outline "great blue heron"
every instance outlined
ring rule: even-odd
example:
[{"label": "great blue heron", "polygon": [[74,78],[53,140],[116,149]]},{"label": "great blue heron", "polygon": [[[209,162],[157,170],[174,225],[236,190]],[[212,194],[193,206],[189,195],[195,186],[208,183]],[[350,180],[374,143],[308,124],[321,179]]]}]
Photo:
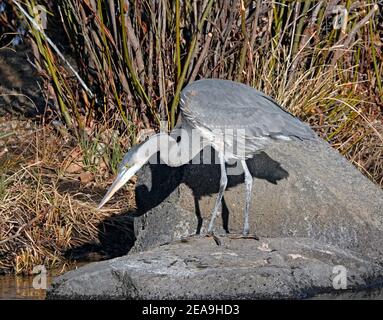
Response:
[{"label": "great blue heron", "polygon": [[[271,98],[263,93],[243,84],[227,80],[209,79],[202,79],[188,85],[181,91],[180,106],[182,118],[182,125],[169,134],[161,133],[152,136],[145,142],[130,149],[123,159],[118,171],[117,177],[99,205],[99,209],[111,198],[113,194],[127,182],[156,152],[160,151],[160,158],[169,166],[180,166],[189,162],[207,145],[211,146],[217,151],[221,170],[221,174],[219,191],[208,228],[208,234],[213,235],[214,222],[227,184],[226,162],[234,160],[240,162],[244,172],[246,191],[243,231],[243,236],[249,236],[249,211],[253,180],[245,161],[274,140],[310,140],[316,138],[316,134],[305,124],[291,114],[284,110]],[[181,128],[187,133],[180,140],[175,138],[175,132]],[[191,132],[196,133],[201,140],[195,138]],[[194,137],[194,141],[190,144],[190,137]]]}]

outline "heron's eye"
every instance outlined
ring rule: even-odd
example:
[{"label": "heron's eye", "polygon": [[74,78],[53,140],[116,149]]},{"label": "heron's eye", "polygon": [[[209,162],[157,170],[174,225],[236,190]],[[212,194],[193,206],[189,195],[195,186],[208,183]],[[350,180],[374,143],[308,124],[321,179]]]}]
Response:
[{"label": "heron's eye", "polygon": [[181,140],[181,136],[179,136],[176,138],[176,142],[179,143]]}]

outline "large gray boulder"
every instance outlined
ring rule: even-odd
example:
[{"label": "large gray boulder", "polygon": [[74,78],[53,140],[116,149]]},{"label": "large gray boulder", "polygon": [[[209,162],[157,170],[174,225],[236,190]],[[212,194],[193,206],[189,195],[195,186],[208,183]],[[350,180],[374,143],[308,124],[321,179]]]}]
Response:
[{"label": "large gray boulder", "polygon": [[[255,178],[253,184],[253,198],[250,211],[250,231],[262,237],[305,237],[314,239],[363,254],[379,262],[383,262],[383,192],[325,142],[319,139],[312,142],[275,143],[248,162],[249,169]],[[151,164],[144,167],[139,174],[136,189],[137,204],[144,214],[135,220],[135,231],[137,239],[132,251],[137,252],[193,234],[200,228],[201,233],[205,232],[218,191],[220,172],[219,165],[190,164],[179,168],[170,168],[164,165]],[[242,227],[245,191],[242,174],[229,177],[228,187],[225,193],[221,219],[216,219],[217,232],[223,234],[223,229],[227,229],[231,232],[240,232]]]},{"label": "large gray boulder", "polygon": [[[356,254],[342,249],[305,238],[281,238],[263,239],[259,241],[248,239],[232,240],[224,237],[222,246],[217,246],[212,239],[200,237],[178,242],[122,257],[91,264],[57,278],[48,293],[48,299],[221,299],[245,299],[308,298],[320,294],[334,292],[343,293],[342,285],[346,285],[348,290],[363,289],[374,285],[382,280],[382,267]],[[343,284],[339,276],[344,266],[347,279]]]},{"label": "large gray boulder", "polygon": [[244,197],[243,174],[229,177],[221,218],[216,220],[216,233],[220,235],[223,246],[217,246],[212,239],[192,236],[199,232],[204,235],[218,190],[220,171],[218,165],[191,164],[178,168],[172,168],[159,164],[148,164],[140,171],[136,187],[136,198],[139,211],[134,217],[135,244],[127,256],[91,264],[57,278],[48,292],[48,298],[86,298],[135,299],[190,298],[215,299],[253,298],[308,298],[322,293],[340,295],[333,285],[335,266],[340,265],[347,273],[347,290],[359,290],[383,285],[383,192],[322,140],[310,142],[276,143],[247,162],[254,178],[253,193],[250,216],[251,231],[256,232],[260,240],[245,239],[233,240],[224,235],[227,230],[233,233],[241,231],[243,221]]}]

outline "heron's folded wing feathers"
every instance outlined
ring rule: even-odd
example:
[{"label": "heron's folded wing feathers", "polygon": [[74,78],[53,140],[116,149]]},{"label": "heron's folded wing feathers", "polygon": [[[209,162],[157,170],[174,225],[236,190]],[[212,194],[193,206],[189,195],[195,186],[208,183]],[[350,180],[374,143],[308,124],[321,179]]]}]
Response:
[{"label": "heron's folded wing feathers", "polygon": [[181,96],[180,105],[183,117],[195,128],[203,127],[209,130],[236,129],[234,130],[242,129],[246,131],[247,138],[258,138],[265,137],[276,138],[284,136],[301,139],[314,139],[316,136],[309,126],[305,124],[285,110],[272,99],[261,92],[242,84],[226,80],[208,79],[204,79],[192,83],[183,89]]}]

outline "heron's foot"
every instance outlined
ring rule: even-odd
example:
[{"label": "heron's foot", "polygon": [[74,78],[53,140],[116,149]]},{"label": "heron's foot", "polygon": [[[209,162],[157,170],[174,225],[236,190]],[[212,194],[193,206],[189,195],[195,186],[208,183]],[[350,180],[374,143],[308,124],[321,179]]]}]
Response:
[{"label": "heron's foot", "polygon": [[255,233],[253,234],[246,233],[236,234],[227,233],[227,237],[230,239],[248,239],[259,240],[259,238]]},{"label": "heron's foot", "polygon": [[180,238],[179,241],[184,243],[188,242],[193,239],[200,238],[201,238],[201,235],[197,233],[195,234],[194,234],[183,237]]},{"label": "heron's foot", "polygon": [[206,237],[212,237],[218,247],[219,246],[222,244],[221,241],[219,237],[215,235],[213,231],[208,231],[206,235]]}]

